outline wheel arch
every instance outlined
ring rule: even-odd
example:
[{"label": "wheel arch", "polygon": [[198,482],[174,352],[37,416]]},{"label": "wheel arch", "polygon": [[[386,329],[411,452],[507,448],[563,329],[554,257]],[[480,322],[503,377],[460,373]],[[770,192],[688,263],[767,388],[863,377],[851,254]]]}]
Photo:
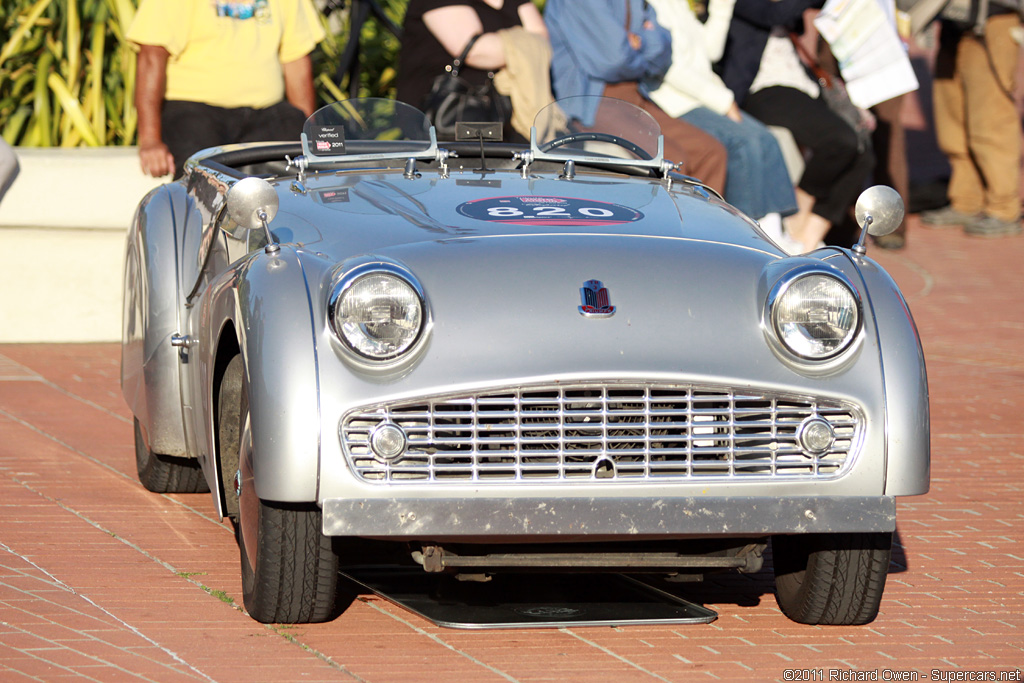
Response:
[{"label": "wheel arch", "polygon": [[127,236],[125,249],[121,359],[121,381],[122,393],[131,411],[138,418],[146,446],[156,453],[179,457],[188,457],[182,414],[177,349],[171,345],[171,338],[179,329],[179,302],[176,285],[179,254],[178,216],[184,215],[185,190],[179,184],[159,186],[147,194],[136,210]]}]

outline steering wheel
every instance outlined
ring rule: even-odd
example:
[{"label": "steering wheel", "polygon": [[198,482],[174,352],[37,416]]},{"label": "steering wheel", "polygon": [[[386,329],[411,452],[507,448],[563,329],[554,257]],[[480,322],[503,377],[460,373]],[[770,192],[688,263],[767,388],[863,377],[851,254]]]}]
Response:
[{"label": "steering wheel", "polygon": [[540,151],[547,152],[558,147],[576,142],[597,141],[614,144],[631,152],[644,161],[650,161],[653,157],[633,142],[612,134],[600,132],[577,132],[569,134],[546,143],[540,147]]}]

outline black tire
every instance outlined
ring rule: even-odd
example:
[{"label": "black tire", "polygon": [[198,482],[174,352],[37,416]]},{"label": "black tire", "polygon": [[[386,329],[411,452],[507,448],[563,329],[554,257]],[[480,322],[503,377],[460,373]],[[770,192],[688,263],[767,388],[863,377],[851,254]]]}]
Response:
[{"label": "black tire", "polygon": [[134,421],[134,434],[137,472],[140,481],[147,490],[158,493],[206,493],[210,490],[198,460],[191,458],[172,456],[153,453],[145,444],[137,417]]},{"label": "black tire", "polygon": [[236,476],[239,466],[239,455],[241,428],[245,415],[241,414],[244,407],[241,395],[244,388],[244,367],[241,355],[235,355],[226,366],[218,391],[217,412],[217,438],[221,481],[224,497],[224,511],[228,517],[237,523],[239,507],[236,486]]},{"label": "black tire", "polygon": [[[315,503],[276,503],[257,499],[248,464],[252,462],[253,448],[247,385],[243,377],[240,395],[240,424],[238,461],[242,469],[243,491],[239,504],[237,537],[239,543],[244,606],[252,618],[263,623],[312,623],[325,621],[334,617],[339,585],[339,559],[331,538],[322,533],[321,511]],[[247,537],[256,545],[251,548],[246,542]]]},{"label": "black tire", "polygon": [[326,621],[334,616],[339,576],[338,555],[333,551],[332,538],[322,535],[320,510],[315,505],[277,504],[259,500],[257,526],[258,545],[255,551],[255,568],[249,565],[250,550],[245,547],[244,534],[239,534],[244,605],[250,615],[261,623],[312,623]]},{"label": "black tire", "polygon": [[800,623],[828,625],[860,625],[872,622],[877,615],[886,579],[892,544],[892,533],[838,533],[773,536],[772,549],[776,588],[776,600],[783,613],[792,620]]}]

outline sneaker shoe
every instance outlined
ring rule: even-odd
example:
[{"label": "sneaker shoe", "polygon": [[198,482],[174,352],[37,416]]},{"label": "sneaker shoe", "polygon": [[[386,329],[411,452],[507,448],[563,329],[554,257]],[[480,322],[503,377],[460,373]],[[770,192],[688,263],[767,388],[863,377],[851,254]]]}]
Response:
[{"label": "sneaker shoe", "polygon": [[978,215],[967,214],[953,209],[951,205],[948,205],[939,209],[920,212],[920,220],[923,225],[932,228],[940,228],[964,226],[969,222],[976,219]]},{"label": "sneaker shoe", "polygon": [[964,232],[969,235],[979,237],[1000,237],[1016,235],[1022,232],[1021,224],[1019,219],[1013,220],[1006,220],[988,215],[984,215],[965,224],[964,228]]},{"label": "sneaker shoe", "polygon": [[881,235],[873,237],[874,243],[880,248],[887,250],[899,250],[905,247],[906,240],[904,234],[898,232],[894,232],[885,235]]}]

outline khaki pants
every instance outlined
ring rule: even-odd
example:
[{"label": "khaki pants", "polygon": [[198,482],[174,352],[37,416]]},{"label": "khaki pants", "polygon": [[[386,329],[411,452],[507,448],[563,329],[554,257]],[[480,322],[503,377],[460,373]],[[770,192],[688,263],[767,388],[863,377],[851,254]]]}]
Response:
[{"label": "khaki pants", "polygon": [[948,158],[952,170],[948,192],[954,210],[969,214],[983,212],[1004,220],[1017,220],[1020,214],[1021,126],[1012,94],[1020,46],[1011,38],[1011,30],[1021,24],[1017,14],[1004,14],[988,18],[984,36],[979,38],[970,31],[950,36],[945,25],[935,71],[934,92],[935,125],[939,147]]}]

